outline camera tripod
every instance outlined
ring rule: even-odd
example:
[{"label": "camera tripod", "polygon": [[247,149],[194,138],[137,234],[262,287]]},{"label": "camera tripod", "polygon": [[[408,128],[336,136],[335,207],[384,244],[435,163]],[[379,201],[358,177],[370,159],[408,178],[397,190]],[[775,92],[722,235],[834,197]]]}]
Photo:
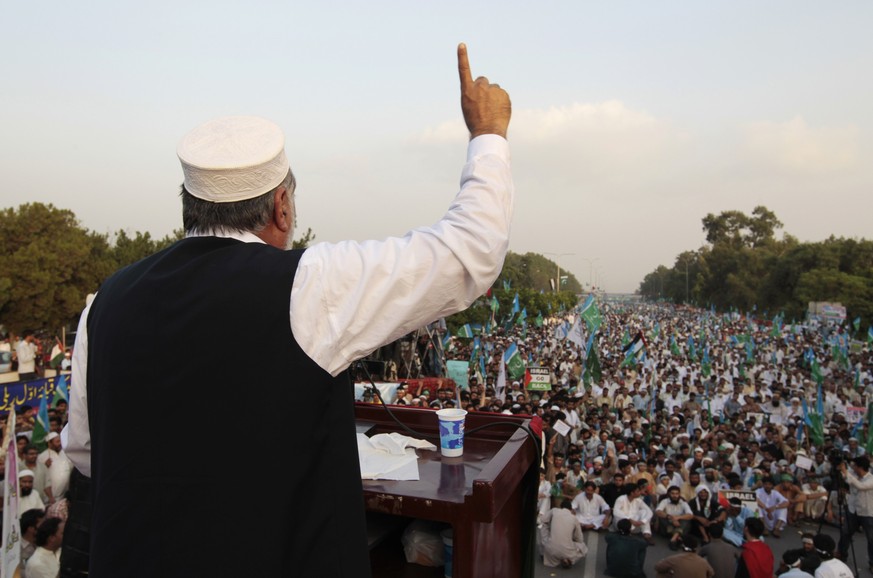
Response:
[{"label": "camera tripod", "polygon": [[[841,543],[845,536],[848,541],[849,550],[851,551],[852,567],[855,576],[859,576],[856,553],[854,546],[854,535],[857,531],[859,525],[855,524],[854,532],[849,519],[850,513],[845,494],[849,491],[848,484],[843,479],[838,469],[839,463],[832,463],[832,467],[830,473],[830,486],[827,499],[825,505],[825,513],[821,517],[817,533],[820,533],[826,517],[829,505],[831,505],[831,497],[835,493],[837,497],[837,520]],[[848,565],[848,558],[842,561]]]}]

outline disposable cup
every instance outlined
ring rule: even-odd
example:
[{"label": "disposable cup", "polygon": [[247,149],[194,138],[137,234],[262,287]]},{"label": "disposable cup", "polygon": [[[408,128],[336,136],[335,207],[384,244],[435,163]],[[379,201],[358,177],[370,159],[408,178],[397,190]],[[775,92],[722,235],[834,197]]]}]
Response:
[{"label": "disposable cup", "polygon": [[464,409],[443,409],[436,412],[439,422],[441,454],[446,457],[457,457],[463,455],[464,430],[465,418],[467,413]]}]

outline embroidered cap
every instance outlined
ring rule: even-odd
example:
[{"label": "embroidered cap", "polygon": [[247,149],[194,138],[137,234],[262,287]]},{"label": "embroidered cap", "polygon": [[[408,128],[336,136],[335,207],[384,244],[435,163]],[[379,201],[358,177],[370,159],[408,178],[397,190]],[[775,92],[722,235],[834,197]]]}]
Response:
[{"label": "embroidered cap", "polygon": [[284,135],[277,125],[265,119],[249,116],[233,116],[218,118],[204,123],[187,134],[178,145],[177,155],[182,165],[185,189],[195,197],[214,203],[225,203],[247,200],[264,194],[281,184],[286,177],[290,167],[284,151]]}]

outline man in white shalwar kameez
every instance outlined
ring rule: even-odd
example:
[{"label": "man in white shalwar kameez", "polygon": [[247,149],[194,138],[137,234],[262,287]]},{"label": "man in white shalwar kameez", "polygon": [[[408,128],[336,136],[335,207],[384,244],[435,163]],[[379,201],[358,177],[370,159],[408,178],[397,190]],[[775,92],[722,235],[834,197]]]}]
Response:
[{"label": "man in white shalwar kameez", "polygon": [[595,493],[596,484],[590,481],[585,483],[584,488],[584,492],[577,495],[572,502],[572,507],[583,530],[596,529],[594,530],[608,529],[611,519],[611,514],[609,506],[603,498],[599,494]]},{"label": "man in white shalwar kameez", "polygon": [[570,500],[562,501],[561,508],[552,508],[542,519],[545,526],[543,531],[544,565],[548,567],[554,567],[561,566],[568,569],[579,560],[586,556],[588,551],[580,525],[573,512]]},{"label": "man in white shalwar kameez", "polygon": [[765,526],[766,530],[772,533],[775,537],[779,537],[783,528],[787,523],[787,509],[791,503],[780,493],[774,489],[774,482],[772,478],[768,476],[762,479],[763,487],[759,488],[755,491],[760,514]]},{"label": "man in white shalwar kameez", "polygon": [[653,543],[651,527],[650,523],[653,516],[653,512],[644,502],[641,497],[642,489],[638,484],[616,500],[613,510],[613,515],[616,522],[622,519],[630,519],[632,527],[631,533],[639,533],[643,535],[647,542]]}]

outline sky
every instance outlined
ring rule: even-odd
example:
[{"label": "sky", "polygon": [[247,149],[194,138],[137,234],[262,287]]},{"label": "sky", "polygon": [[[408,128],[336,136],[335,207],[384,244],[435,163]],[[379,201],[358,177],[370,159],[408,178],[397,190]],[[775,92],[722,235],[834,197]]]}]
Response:
[{"label": "sky", "polygon": [[174,151],[182,136],[200,123],[220,115],[249,114],[270,118],[286,131],[286,150],[297,180],[298,231],[311,228],[319,241],[380,239],[438,221],[457,191],[467,140],[459,105],[456,45],[467,43],[473,76],[483,75],[507,89],[514,107],[509,131],[516,195],[510,250],[546,254],[586,284],[595,281],[609,292],[634,292],[648,272],[705,243],[701,220],[706,214],[765,205],[784,223],[784,231],[806,242],[831,236],[873,238],[873,3],[785,1],[543,2],[399,2],[155,1],[145,4],[97,0],[89,3],[6,2],[0,44],[4,55],[0,88],[0,209],[38,201],[74,211],[83,226],[101,233],[146,231],[159,238],[181,227],[179,188],[183,177]]}]

